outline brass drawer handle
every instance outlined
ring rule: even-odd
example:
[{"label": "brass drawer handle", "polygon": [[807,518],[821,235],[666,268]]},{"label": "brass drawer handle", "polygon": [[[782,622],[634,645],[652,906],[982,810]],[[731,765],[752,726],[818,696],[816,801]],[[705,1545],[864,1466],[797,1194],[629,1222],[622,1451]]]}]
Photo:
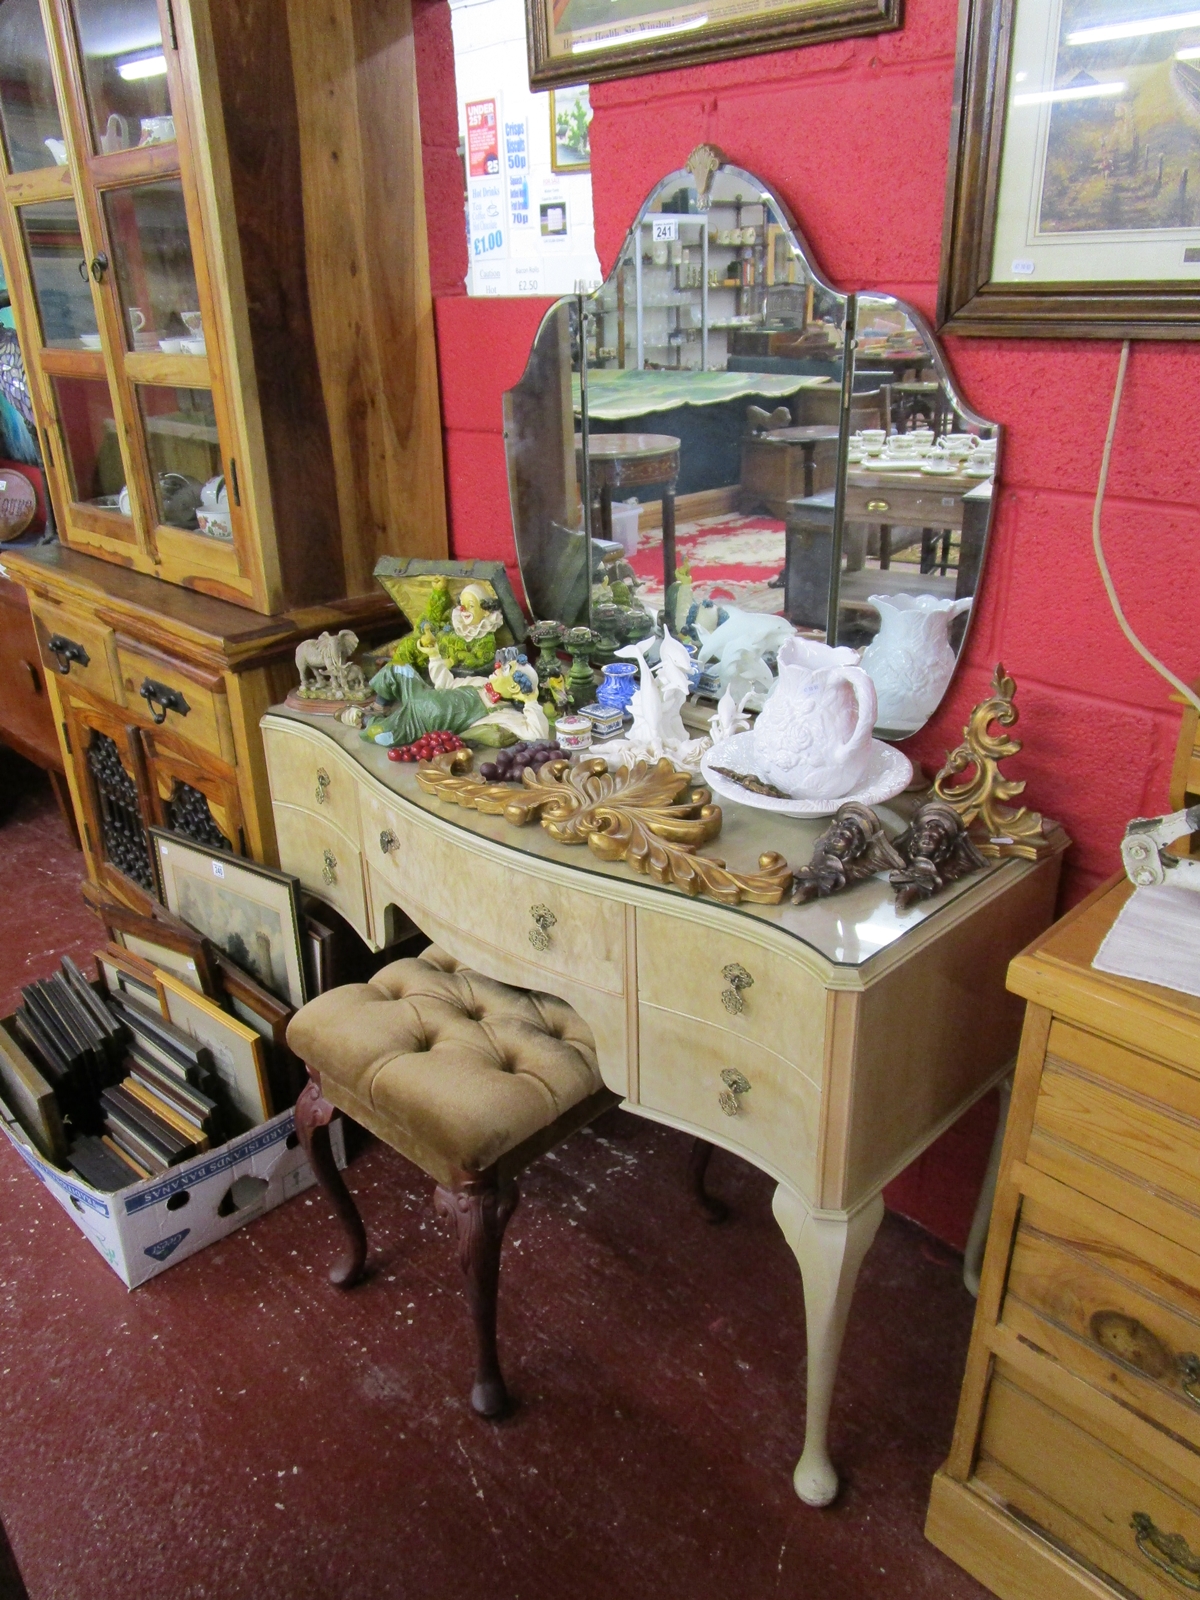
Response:
[{"label": "brass drawer handle", "polygon": [[867,512],[882,512],[887,513],[890,509],[890,503],[884,500],[867,500],[866,507]]},{"label": "brass drawer handle", "polygon": [[730,986],[721,992],[721,1000],[724,1007],[729,1014],[741,1014],[745,1009],[745,1003],[742,997],[743,991],[753,986],[754,980],[747,970],[739,964],[731,963],[722,968],[722,975]]},{"label": "brass drawer handle", "polygon": [[337,861],[330,848],[325,848],[323,854],[324,864],[322,874],[323,879],[326,884],[332,886],[337,882]]},{"label": "brass drawer handle", "polygon": [[316,775],[317,785],[315,795],[317,804],[322,805],[326,803],[328,798],[328,791],[331,781],[329,773],[323,768],[318,768]]},{"label": "brass drawer handle", "polygon": [[168,711],[173,711],[182,716],[187,716],[191,708],[181,692],[146,676],[137,692],[147,702],[154,724],[159,727],[165,722]]},{"label": "brass drawer handle", "polygon": [[82,667],[88,666],[90,662],[89,654],[82,645],[61,634],[55,633],[48,638],[46,645],[47,652],[55,657],[60,675],[69,675],[71,663],[76,662]]},{"label": "brass drawer handle", "polygon": [[732,1068],[726,1068],[719,1074],[726,1087],[718,1096],[718,1105],[722,1112],[730,1117],[739,1115],[741,1107],[739,1097],[750,1092],[752,1086],[750,1082],[742,1073]]},{"label": "brass drawer handle", "polygon": [[1200,1358],[1194,1353],[1181,1353],[1178,1358],[1181,1386],[1187,1397],[1200,1406]]},{"label": "brass drawer handle", "polygon": [[528,933],[529,941],[534,948],[540,951],[548,950],[551,942],[549,930],[556,925],[557,918],[545,905],[535,905],[530,907],[530,913],[535,925]]},{"label": "brass drawer handle", "polygon": [[1193,1553],[1185,1539],[1179,1534],[1166,1533],[1158,1529],[1149,1515],[1143,1512],[1134,1512],[1131,1519],[1131,1524],[1139,1550],[1153,1564],[1187,1589],[1200,1593],[1200,1558]]},{"label": "brass drawer handle", "polygon": [[386,855],[396,848],[398,841],[397,837],[393,831],[389,829],[384,829],[379,836],[379,844],[381,852]]}]

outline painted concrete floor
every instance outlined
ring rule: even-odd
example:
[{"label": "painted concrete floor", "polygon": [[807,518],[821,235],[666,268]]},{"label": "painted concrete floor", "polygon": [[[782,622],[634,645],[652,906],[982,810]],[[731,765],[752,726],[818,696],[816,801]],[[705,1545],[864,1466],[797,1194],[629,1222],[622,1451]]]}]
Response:
[{"label": "painted concrete floor", "polygon": [[[718,1151],[710,1182],[735,1208],[731,1222],[714,1229],[695,1216],[684,1185],[688,1140],[618,1111],[530,1170],[505,1248],[500,1320],[502,1355],[520,1409],[501,1426],[478,1422],[467,1405],[470,1341],[450,1240],[428,1206],[428,1181],[387,1148],[367,1142],[349,1171],[372,1238],[374,1273],[361,1288],[342,1296],[324,1280],[334,1233],[322,1200],[302,1196],[130,1294],[7,1147],[0,1149],[0,1514],[32,1600],[117,1600],[133,1592],[168,1600],[478,1600],[776,1600],[978,1600],[987,1593],[922,1539],[930,1479],[948,1446],[974,1306],[961,1286],[961,1258],[914,1225],[890,1213],[864,1266],[846,1340],[831,1442],[846,1483],[839,1502],[823,1513],[802,1506],[789,1483],[803,1433],[804,1338],[799,1273],[770,1215],[770,1180]],[[35,788],[0,830],[5,862],[0,939],[0,1002],[8,1011],[18,984],[96,946],[95,924],[77,901],[80,863],[46,794]]]}]

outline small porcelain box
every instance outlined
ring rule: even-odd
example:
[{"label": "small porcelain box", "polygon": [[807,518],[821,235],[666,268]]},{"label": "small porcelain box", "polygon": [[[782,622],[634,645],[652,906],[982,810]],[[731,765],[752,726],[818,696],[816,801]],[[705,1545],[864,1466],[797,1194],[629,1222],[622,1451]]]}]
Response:
[{"label": "small porcelain box", "polygon": [[624,714],[621,708],[615,708],[593,703],[581,708],[580,715],[590,723],[593,735],[598,738],[605,739],[619,735],[624,723]]},{"label": "small porcelain box", "polygon": [[591,746],[593,726],[589,717],[581,715],[570,715],[558,718],[556,725],[556,740],[561,749],[568,751],[578,751],[587,749]]}]

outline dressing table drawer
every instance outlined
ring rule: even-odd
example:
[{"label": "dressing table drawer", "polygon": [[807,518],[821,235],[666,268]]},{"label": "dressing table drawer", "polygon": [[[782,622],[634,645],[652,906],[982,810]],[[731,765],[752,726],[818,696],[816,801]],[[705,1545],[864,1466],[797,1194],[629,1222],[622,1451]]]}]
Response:
[{"label": "dressing table drawer", "polygon": [[361,854],[356,844],[329,821],[292,806],[275,802],[274,817],[282,870],[298,877],[305,890],[329,903],[347,919],[365,941],[370,941],[371,933],[367,911]]},{"label": "dressing table drawer", "polygon": [[797,964],[763,946],[682,918],[639,909],[637,913],[638,996],[643,1002],[707,1022],[783,1057],[818,1085],[822,1078],[826,997],[823,984]]},{"label": "dressing table drawer", "polygon": [[320,742],[267,725],[262,729],[271,791],[274,801],[296,807],[327,819],[344,832],[356,836],[358,832],[358,785],[351,769],[337,760],[326,741]]},{"label": "dressing table drawer", "polygon": [[820,1091],[807,1077],[775,1053],[751,1042],[734,1039],[726,1029],[684,1020],[666,1008],[639,1003],[640,1104],[745,1149],[807,1195],[816,1193],[816,1159],[820,1114]]},{"label": "dressing table drawer", "polygon": [[484,944],[519,957],[543,974],[540,985],[553,990],[555,973],[618,995],[625,991],[625,911],[622,904],[541,878],[515,863],[500,863],[443,836],[364,791],[362,797],[362,835],[368,863],[382,872],[397,891],[398,902],[407,912],[421,907],[466,930]]}]

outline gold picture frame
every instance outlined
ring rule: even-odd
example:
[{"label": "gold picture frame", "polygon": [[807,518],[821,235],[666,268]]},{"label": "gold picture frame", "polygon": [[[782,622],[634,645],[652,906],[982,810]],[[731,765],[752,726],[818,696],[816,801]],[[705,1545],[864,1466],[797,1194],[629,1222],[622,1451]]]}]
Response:
[{"label": "gold picture frame", "polygon": [[224,1092],[225,1110],[243,1125],[234,1131],[243,1132],[268,1120],[274,1114],[267,1075],[264,1042],[257,1031],[164,970],[155,974],[163,1017],[207,1049],[212,1057],[215,1074]]},{"label": "gold picture frame", "polygon": [[[553,173],[563,175],[586,174],[591,172],[590,147],[590,131],[591,113],[588,84],[564,86],[550,91],[549,100],[551,166]],[[578,107],[587,107],[587,116],[581,120]]]},{"label": "gold picture frame", "polygon": [[530,84],[534,90],[598,81],[784,49],[852,35],[876,34],[901,27],[903,0],[759,0],[752,10],[739,0],[597,0],[525,0]]}]

